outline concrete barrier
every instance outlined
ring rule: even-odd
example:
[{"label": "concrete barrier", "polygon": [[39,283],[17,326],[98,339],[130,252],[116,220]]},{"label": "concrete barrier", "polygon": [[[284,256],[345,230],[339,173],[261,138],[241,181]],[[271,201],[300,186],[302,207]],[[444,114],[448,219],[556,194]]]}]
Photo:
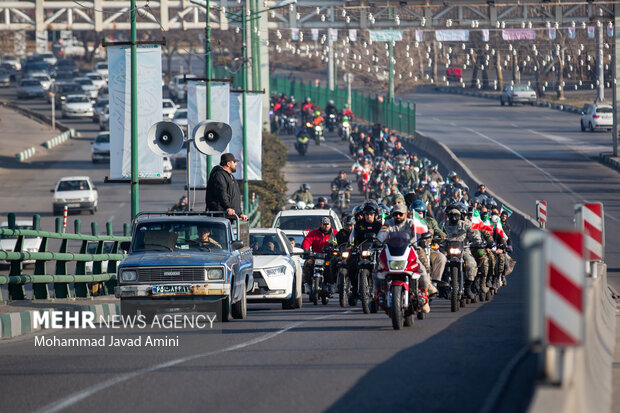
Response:
[{"label": "concrete barrier", "polygon": [[36,153],[36,149],[35,147],[31,147],[27,149],[16,154],[16,157],[19,162],[22,162],[31,157]]},{"label": "concrete barrier", "polygon": [[64,142],[65,142],[71,138],[75,135],[75,131],[74,129],[70,129],[53,138],[43,143],[43,146],[48,149],[50,149]]}]

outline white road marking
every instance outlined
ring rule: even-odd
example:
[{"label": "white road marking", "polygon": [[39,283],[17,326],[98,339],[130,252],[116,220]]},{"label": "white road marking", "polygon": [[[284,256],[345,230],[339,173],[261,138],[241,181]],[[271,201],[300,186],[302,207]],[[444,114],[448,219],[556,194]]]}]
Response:
[{"label": "white road marking", "polygon": [[519,126],[517,124],[513,123],[509,123],[509,125],[515,128],[519,128]]},{"label": "white road marking", "polygon": [[[242,349],[271,339],[310,321],[317,321],[333,317],[341,313],[318,317],[304,321],[300,321],[282,329],[233,346],[218,350],[179,358],[149,367],[140,369],[133,372],[127,373],[86,388],[78,392],[56,401],[37,411],[52,413],[65,409],[103,390],[142,375],[175,366],[189,361]],[[350,313],[351,309],[343,313]]]},{"label": "white road marking", "polygon": [[[470,128],[464,128],[467,130],[479,136],[492,142],[510,152],[517,157],[536,169],[546,177],[553,184],[559,188],[571,194],[582,202],[586,202],[585,198],[571,189],[551,174],[546,171],[528,159],[520,153],[506,145],[482,133]],[[605,216],[619,223],[619,219],[609,214],[605,213]]]},{"label": "white road marking", "polygon": [[603,146],[597,145],[591,145],[586,142],[555,135],[543,133],[529,129],[528,131],[531,133],[559,143],[589,159],[588,151],[597,152],[602,152],[609,151],[609,148]]},{"label": "white road marking", "polygon": [[339,153],[351,161],[353,161],[353,158],[352,158],[346,153],[338,149],[327,144],[325,144],[326,147],[338,153]]}]

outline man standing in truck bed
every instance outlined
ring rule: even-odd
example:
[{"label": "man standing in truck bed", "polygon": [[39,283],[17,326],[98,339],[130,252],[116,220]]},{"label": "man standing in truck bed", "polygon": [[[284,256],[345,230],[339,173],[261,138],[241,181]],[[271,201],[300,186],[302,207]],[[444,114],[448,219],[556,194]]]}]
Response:
[{"label": "man standing in truck bed", "polygon": [[241,212],[241,197],[239,187],[235,179],[232,174],[237,170],[236,164],[239,162],[232,153],[225,153],[221,155],[220,164],[215,166],[211,171],[207,185],[206,194],[206,211],[226,211],[227,216],[239,215],[240,219],[245,221],[249,218]]}]

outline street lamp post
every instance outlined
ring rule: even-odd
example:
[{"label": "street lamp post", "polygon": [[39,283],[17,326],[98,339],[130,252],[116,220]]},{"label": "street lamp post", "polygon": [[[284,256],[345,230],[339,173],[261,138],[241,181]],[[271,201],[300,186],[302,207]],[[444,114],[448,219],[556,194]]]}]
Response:
[{"label": "street lamp post", "polygon": [[139,185],[138,162],[138,135],[137,90],[137,53],[136,6],[136,0],[131,0],[130,6],[131,10],[130,18],[131,22],[131,47],[130,51],[131,81],[131,215],[132,219],[139,213]]},{"label": "street lamp post", "polygon": [[[206,0],[206,14],[205,37],[205,67],[206,89],[206,118],[207,120],[211,119],[211,87],[212,67],[210,51],[210,42],[211,30],[209,25],[210,21],[210,0]],[[213,165],[212,162],[212,156],[207,154],[207,181]]]}]

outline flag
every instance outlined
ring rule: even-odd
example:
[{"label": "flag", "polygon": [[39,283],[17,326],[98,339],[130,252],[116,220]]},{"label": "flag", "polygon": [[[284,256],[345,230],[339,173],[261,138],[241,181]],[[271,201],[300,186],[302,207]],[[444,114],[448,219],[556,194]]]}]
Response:
[{"label": "flag", "polygon": [[508,240],[508,236],[505,233],[502,226],[501,221],[498,216],[494,216],[493,222],[494,220],[493,232],[499,234],[505,242]]},{"label": "flag", "polygon": [[576,31],[574,27],[569,27],[568,30],[568,35],[569,39],[574,39]]},{"label": "flag", "polygon": [[471,223],[471,229],[475,229],[478,230],[482,229],[482,220],[480,215],[480,211],[476,209],[473,210],[473,211]]},{"label": "flag", "polygon": [[483,29],[482,32],[482,39],[484,42],[488,42],[489,40],[489,30],[487,29]]},{"label": "flag", "polygon": [[606,28],[608,38],[609,37],[613,37],[613,33],[614,27],[612,23],[608,24]]},{"label": "flag", "polygon": [[588,26],[587,28],[587,32],[588,38],[594,38],[595,36],[595,27],[593,26]]},{"label": "flag", "polygon": [[428,227],[425,221],[419,216],[418,212],[414,210],[413,213],[413,223],[414,233],[417,234],[422,234],[428,232]]},{"label": "flag", "polygon": [[423,33],[425,33],[421,30],[416,30],[415,33],[415,38],[417,42],[422,42],[423,40]]},{"label": "flag", "polygon": [[487,215],[482,221],[481,230],[487,231],[492,233],[494,228],[492,223],[489,217]]},{"label": "flag", "polygon": [[556,29],[554,28],[550,28],[548,29],[549,39],[554,40],[556,39]]},{"label": "flag", "polygon": [[499,215],[501,216],[503,212],[506,212],[508,215],[509,218],[513,213],[514,212],[507,207],[508,206],[502,205],[502,207],[500,209]]}]

